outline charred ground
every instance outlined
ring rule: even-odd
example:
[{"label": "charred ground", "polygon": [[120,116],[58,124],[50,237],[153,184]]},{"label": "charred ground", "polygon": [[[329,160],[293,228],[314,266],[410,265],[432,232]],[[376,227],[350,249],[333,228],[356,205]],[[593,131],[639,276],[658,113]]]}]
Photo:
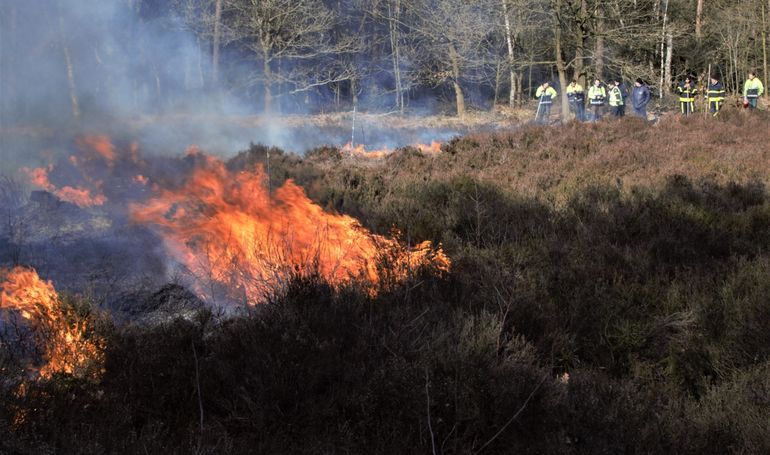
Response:
[{"label": "charred ground", "polygon": [[[524,128],[511,132],[475,134],[449,141],[435,157],[405,147],[380,161],[346,156],[333,148],[315,149],[303,157],[270,150],[271,181],[277,186],[290,177],[327,209],[352,215],[375,232],[386,233],[396,226],[408,242],[440,241],[454,264],[449,277],[417,276],[375,296],[355,286],[331,287],[316,276],[299,276],[282,292],[247,316],[224,319],[200,306],[193,296],[174,286],[147,293],[145,307],[154,308],[169,300],[186,309],[182,318],[167,317],[156,323],[117,324],[89,309],[93,304],[84,296],[67,299],[106,341],[104,373],[97,381],[62,375],[27,383],[24,394],[18,393],[13,352],[3,354],[2,450],[14,453],[715,453],[767,453],[770,449],[770,302],[770,204],[767,118],[728,112],[721,119],[664,119],[653,127],[634,119],[598,124]],[[243,169],[266,160],[268,149],[257,144],[226,163],[230,169]]]}]

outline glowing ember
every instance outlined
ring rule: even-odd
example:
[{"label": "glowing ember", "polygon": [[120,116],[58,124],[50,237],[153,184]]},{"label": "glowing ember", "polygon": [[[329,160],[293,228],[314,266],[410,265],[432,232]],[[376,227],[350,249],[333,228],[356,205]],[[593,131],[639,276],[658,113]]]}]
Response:
[{"label": "glowing ember", "polygon": [[197,153],[199,164],[182,186],[174,189],[156,187],[156,194],[148,202],[132,205],[132,216],[135,221],[157,225],[171,254],[193,274],[197,282],[197,292],[203,297],[215,299],[215,288],[224,289],[228,299],[254,304],[283,284],[294,274],[316,272],[333,284],[338,284],[354,279],[373,285],[380,282],[379,264],[383,262],[382,254],[391,254],[385,261],[396,266],[388,272],[405,277],[411,268],[430,263],[439,271],[448,271],[449,261],[440,249],[433,249],[428,242],[411,251],[400,249],[397,242],[368,232],[349,216],[326,213],[306,196],[302,189],[289,180],[272,194],[268,193],[265,176],[260,167],[252,171],[236,173],[228,171],[220,160]]},{"label": "glowing ember", "polygon": [[86,337],[87,325],[84,320],[77,320],[63,306],[51,282],[41,280],[34,270],[20,267],[9,270],[0,270],[2,281],[0,285],[0,309],[4,312],[16,312],[29,324],[36,343],[42,352],[43,364],[39,370],[40,376],[46,378],[57,373],[82,375],[88,367],[101,363],[103,350],[99,344]]}]

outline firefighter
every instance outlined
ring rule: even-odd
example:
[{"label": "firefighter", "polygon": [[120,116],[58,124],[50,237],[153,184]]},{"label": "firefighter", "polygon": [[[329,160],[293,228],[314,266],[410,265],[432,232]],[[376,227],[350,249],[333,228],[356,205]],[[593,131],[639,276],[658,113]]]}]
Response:
[{"label": "firefighter", "polygon": [[620,82],[616,80],[610,85],[609,94],[609,104],[611,112],[614,117],[619,118],[624,116],[624,99],[622,91],[620,87]]},{"label": "firefighter", "polygon": [[571,109],[575,115],[575,118],[579,121],[585,121],[585,93],[583,88],[579,83],[577,79],[573,79],[567,88],[566,91]]},{"label": "firefighter", "polygon": [[651,98],[651,94],[649,88],[641,78],[637,78],[635,82],[631,97],[634,114],[635,115],[644,119],[647,119],[647,106]]},{"label": "firefighter", "polygon": [[756,72],[752,71],[748,74],[748,78],[744,85],[743,96],[744,94],[744,105],[748,105],[752,109],[756,109],[759,97],[763,94],[764,90],[762,82],[756,77]]},{"label": "firefighter", "polygon": [[550,83],[546,81],[540,86],[538,88],[536,92],[536,98],[539,98],[538,108],[536,116],[536,121],[539,123],[546,123],[550,117],[550,113],[553,102],[557,98],[557,93],[554,88],[550,86]]},{"label": "firefighter", "polygon": [[711,76],[709,82],[707,93],[705,97],[707,101],[710,113],[716,116],[722,107],[725,99],[725,90],[723,85],[716,76]]},{"label": "firefighter", "polygon": [[601,120],[602,110],[607,94],[605,88],[601,85],[601,81],[599,79],[595,79],[593,84],[588,91],[588,97],[591,108],[592,116],[592,121],[596,121]]},{"label": "firefighter", "polygon": [[692,77],[688,76],[685,81],[680,83],[676,88],[676,92],[679,96],[679,100],[681,113],[686,117],[694,112],[694,103],[697,92],[697,88]]}]

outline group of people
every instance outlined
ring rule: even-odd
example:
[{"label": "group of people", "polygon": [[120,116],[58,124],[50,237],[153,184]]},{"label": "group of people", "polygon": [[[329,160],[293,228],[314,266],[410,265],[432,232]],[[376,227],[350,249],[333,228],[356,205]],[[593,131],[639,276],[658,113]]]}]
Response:
[{"label": "group of people", "polygon": [[[687,76],[684,81],[679,83],[676,88],[676,93],[679,97],[680,110],[683,116],[689,115],[695,112],[695,102],[698,92],[697,85],[693,77]],[[705,94],[709,112],[713,115],[717,115],[724,104],[726,92],[724,86],[717,76],[712,75],[709,79],[708,87]],[[756,109],[760,97],[764,92],[764,87],[762,81],[756,77],[756,71],[749,72],[742,91],[743,97],[743,105],[745,108]]]},{"label": "group of people", "polygon": [[[634,115],[647,119],[647,105],[652,97],[649,87],[640,79],[636,80],[633,89],[630,94],[625,84],[617,77],[606,85],[596,78],[587,93],[576,78],[569,84],[566,90],[570,110],[578,121],[597,121],[601,119],[608,106],[612,117],[621,117],[625,116],[629,96]],[[536,96],[539,100],[536,121],[545,122],[550,116],[550,110],[557,96],[556,90],[548,82],[544,82],[536,91]]]},{"label": "group of people", "polygon": [[[646,119],[647,115],[647,106],[651,99],[651,90],[641,78],[637,78],[630,94],[620,78],[616,78],[605,84],[597,78],[586,93],[576,78],[568,85],[566,92],[570,110],[578,121],[599,121],[608,107],[612,117],[624,117],[626,104],[632,105],[634,115]],[[675,91],[679,98],[679,105],[682,115],[689,115],[695,112],[695,104],[698,88],[693,77],[689,76],[677,85]],[[539,100],[536,115],[536,121],[543,123],[549,119],[551,108],[557,96],[557,92],[547,81],[537,88],[535,96]],[[710,76],[708,87],[704,95],[710,113],[717,115],[723,106],[725,99],[725,87],[716,76]],[[749,73],[743,89],[744,108],[756,108],[759,97],[765,92],[762,82],[757,78],[754,71]]]}]

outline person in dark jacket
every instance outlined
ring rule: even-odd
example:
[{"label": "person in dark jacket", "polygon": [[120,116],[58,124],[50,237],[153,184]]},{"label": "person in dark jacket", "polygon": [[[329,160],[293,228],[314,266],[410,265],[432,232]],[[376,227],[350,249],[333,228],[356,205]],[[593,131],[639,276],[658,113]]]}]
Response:
[{"label": "person in dark jacket", "polygon": [[708,104],[710,113],[715,116],[718,114],[724,102],[726,92],[723,85],[716,76],[711,76],[706,97]]},{"label": "person in dark jacket", "polygon": [[634,114],[635,115],[642,118],[647,119],[647,106],[651,98],[651,93],[648,87],[641,78],[637,78],[635,82],[631,97]]},{"label": "person in dark jacket", "polygon": [[687,76],[685,81],[678,84],[675,91],[679,98],[680,108],[682,115],[687,116],[693,114],[695,109],[694,102],[698,91],[693,77]]},{"label": "person in dark jacket", "polygon": [[620,78],[616,78],[615,82],[619,89],[623,98],[623,103],[620,108],[621,117],[625,116],[626,103],[628,105],[629,91],[625,83]]}]

